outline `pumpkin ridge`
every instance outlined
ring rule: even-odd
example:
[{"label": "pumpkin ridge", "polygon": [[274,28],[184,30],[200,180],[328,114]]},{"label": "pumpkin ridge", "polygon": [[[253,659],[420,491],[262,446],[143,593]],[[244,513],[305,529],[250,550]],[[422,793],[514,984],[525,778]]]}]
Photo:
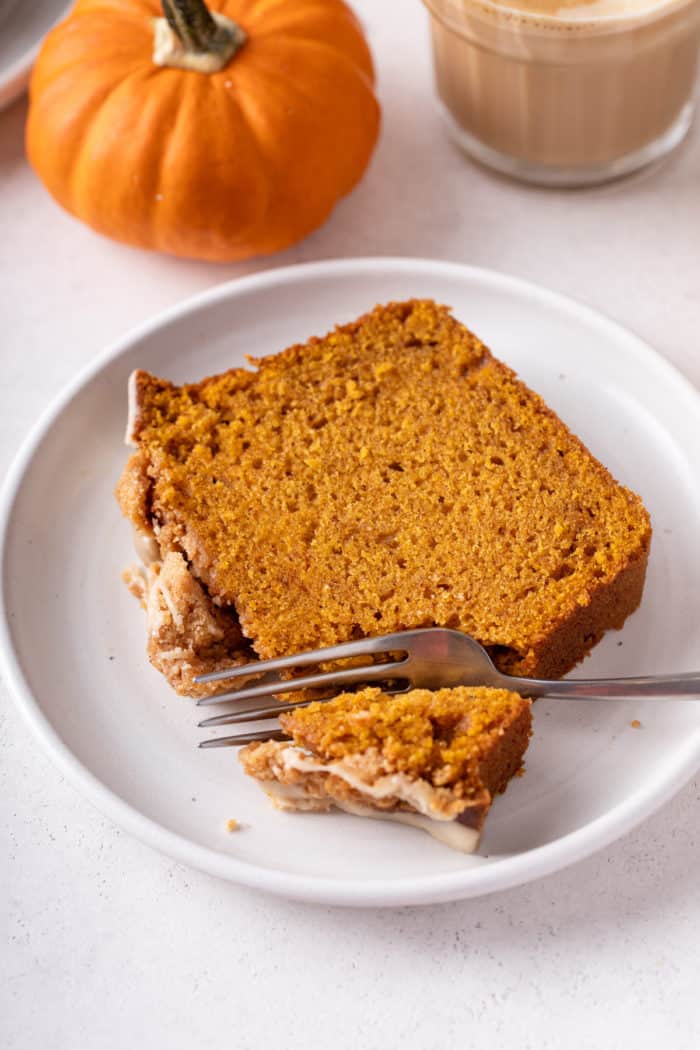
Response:
[{"label": "pumpkin ridge", "polygon": [[224,92],[227,99],[234,104],[239,115],[241,123],[245,128],[251,144],[255,150],[265,176],[265,182],[268,189],[267,198],[264,211],[243,230],[238,240],[250,235],[261,223],[265,223],[269,215],[272,203],[272,194],[269,190],[276,173],[276,167],[269,151],[265,146],[259,135],[254,133],[254,126],[246,109],[246,100],[244,101],[243,95],[234,95],[224,88]]},{"label": "pumpkin ridge", "polygon": [[[91,118],[86,120],[80,142],[76,150],[69,179],[69,191],[71,198],[71,211],[77,211],[74,201],[75,196],[78,191],[78,178],[82,170],[86,152],[100,132],[101,113],[106,105],[121,91],[125,93],[133,87],[133,81],[137,79],[144,83],[153,76],[157,69],[139,65],[124,76],[110,85],[99,101]],[[107,232],[97,225],[97,220],[91,219],[97,229],[101,232]]]},{"label": "pumpkin ridge", "polygon": [[[48,70],[42,65],[37,75],[32,77],[31,90],[44,89],[53,84],[55,80],[66,74],[75,63],[78,51],[82,70],[98,67],[104,69],[106,64],[104,55],[99,53],[93,55],[90,50],[83,47],[76,47],[75,40],[80,38],[80,28],[71,23],[69,27],[66,23],[59,23],[47,35],[44,46],[47,50],[69,52],[60,64],[52,63]],[[75,15],[76,22],[83,23],[86,33],[93,35],[96,28],[102,32],[106,27],[103,19],[96,19],[93,11],[87,10]],[[110,56],[109,61],[125,62],[124,51],[120,51]],[[132,20],[137,31],[143,31],[143,24],[134,16]],[[140,56],[135,55],[130,59],[134,65],[142,63]]]},{"label": "pumpkin ridge", "polygon": [[[80,37],[80,23],[91,24],[93,37],[96,30],[100,38],[104,37],[106,28],[113,29],[117,38],[122,38],[125,22],[129,24],[129,33],[142,35],[147,43],[143,58],[150,61],[151,57],[150,44],[151,37],[150,14],[116,3],[109,3],[103,0],[76,6],[70,19],[58,23],[51,31],[50,35],[69,32]],[[136,49],[132,46],[128,49],[132,52]]]},{"label": "pumpkin ridge", "polygon": [[[123,77],[99,90],[95,90],[83,100],[83,105],[78,118],[73,121],[78,130],[72,145],[72,157],[66,171],[65,188],[63,193],[49,186],[52,196],[70,212],[76,214],[75,196],[76,192],[75,183],[86,143],[92,131],[95,115],[118,87],[124,83]],[[41,98],[44,105],[48,101],[52,110],[57,102],[46,94],[52,90],[59,94],[64,90],[58,79],[53,79]],[[33,163],[35,163],[31,131],[31,111],[27,131],[27,148]],[[139,65],[138,70],[143,70]]]},{"label": "pumpkin ridge", "polygon": [[[340,200],[349,194],[361,179],[365,169],[356,172],[349,168],[348,177],[339,178],[340,170],[336,165],[334,186],[336,192],[326,192],[322,194],[317,190],[314,195],[314,211],[311,218],[306,214],[300,217],[295,215],[295,225],[290,230],[289,225],[283,238],[274,226],[271,234],[265,227],[266,219],[273,214],[273,208],[280,203],[273,199],[266,215],[261,217],[259,227],[252,227],[261,255],[286,249],[303,237],[309,234],[327,220]],[[255,70],[255,76],[267,76],[287,89],[290,82],[280,75],[276,68],[264,69],[259,66]],[[300,96],[304,102],[314,101],[314,96],[300,92]],[[243,106],[248,103],[250,92],[243,94]],[[284,171],[277,167],[278,177],[284,178]],[[373,94],[369,91],[370,98],[376,103]],[[323,179],[320,184],[325,185],[328,179]],[[260,147],[260,138],[258,134],[257,142]]]},{"label": "pumpkin ridge", "polygon": [[[364,38],[358,21],[350,10],[337,12],[339,22],[344,22],[354,38],[352,56],[347,52],[345,42],[330,44],[322,30],[327,29],[327,23],[316,25],[316,33],[309,31],[309,27],[305,25],[306,19],[297,14],[294,21],[282,22],[276,26],[257,29],[251,25],[249,35],[253,43],[266,44],[278,38],[294,43],[301,42],[321,44],[329,47],[335,55],[340,55],[368,77],[373,87],[375,80],[375,72],[371,54]],[[326,13],[325,5],[319,4],[319,10]],[[296,23],[303,28],[298,33],[295,28]]]},{"label": "pumpkin ridge", "polygon": [[320,40],[316,37],[296,36],[291,36],[280,29],[277,33],[270,33],[263,37],[255,37],[256,43],[264,43],[268,44],[277,42],[281,45],[292,48],[298,46],[322,48],[333,56],[334,61],[339,61],[348,66],[372,89],[375,85],[375,68],[364,69],[327,40]]},{"label": "pumpkin ridge", "polygon": [[[352,10],[345,3],[330,7],[327,0],[312,4],[307,1],[300,10],[296,5],[292,11],[288,0],[282,0],[271,7],[277,7],[279,14],[279,22],[268,27],[266,24],[272,17],[268,7],[260,14],[257,4],[238,17],[247,21],[249,29],[257,40],[271,33],[282,32],[295,36],[294,26],[298,24],[304,25],[316,10],[326,22],[326,26],[331,20],[343,23],[352,30],[362,44],[369,57],[369,50],[364,40],[361,23]],[[259,19],[261,26],[255,28]]]},{"label": "pumpkin ridge", "polygon": [[[314,95],[303,91],[298,85],[281,75],[276,67],[264,68],[260,65],[256,65],[254,72],[256,78],[263,76],[282,85],[288,92],[294,91],[305,103],[309,103],[313,106],[315,99]],[[250,93],[241,96],[239,106],[244,112],[246,106],[255,105],[258,118],[265,117],[265,103],[259,104],[251,101]],[[261,152],[272,165],[278,176],[284,177],[284,172],[279,170],[279,165],[274,162],[269,150],[261,150],[260,134],[256,138],[256,145]],[[326,217],[330,212],[337,198],[334,195],[329,210],[325,213]],[[254,123],[246,116],[247,124]],[[320,199],[319,194],[316,199]]]},{"label": "pumpkin ridge", "polygon": [[[352,23],[360,29],[360,21],[350,6],[343,0],[304,0],[303,5],[296,3],[294,12],[291,17],[298,18],[298,9],[303,6],[304,13],[317,10],[334,18],[342,18]],[[239,16],[251,19],[269,19],[275,12],[289,16],[291,11],[289,0],[237,0],[236,4],[237,8],[244,7],[244,13],[239,12]],[[227,7],[232,4],[232,0],[216,0],[221,5]]]},{"label": "pumpkin ridge", "polygon": [[[176,77],[172,77],[174,90],[168,100],[168,113],[163,112],[162,119],[164,126],[169,124],[167,138],[163,148],[156,155],[156,169],[153,182],[156,195],[160,195],[165,179],[165,173],[168,166],[168,154],[173,151],[177,142],[178,128],[188,114],[186,107],[186,94],[172,99],[172,95],[178,96],[178,82]],[[156,209],[152,209],[148,218],[148,225],[154,245],[159,246],[161,239],[159,227],[162,221],[163,205]],[[187,78],[185,92],[190,93],[191,78]],[[170,112],[174,108],[176,114],[173,122],[170,116]],[[162,67],[153,67],[162,73],[168,72]]]},{"label": "pumpkin ridge", "polygon": [[[304,90],[298,81],[292,79],[280,71],[278,59],[267,60],[267,56],[264,52],[256,50],[253,55],[251,42],[251,52],[250,59],[247,65],[246,73],[256,75],[261,73],[283,84],[288,91],[294,91],[305,101],[316,102],[316,96],[314,92]],[[330,54],[333,58],[334,63],[339,62],[354,77],[358,79],[367,90],[369,95],[373,97],[372,88],[373,84],[362,70],[358,69],[354,62],[325,42],[315,40],[311,38],[293,38],[294,41],[284,40],[284,46],[300,44]]]},{"label": "pumpkin ridge", "polygon": [[71,16],[81,16],[85,14],[94,14],[102,18],[104,13],[109,13],[119,18],[131,18],[142,26],[144,21],[162,14],[162,11],[159,0],[76,0]]},{"label": "pumpkin ridge", "polygon": [[375,81],[375,77],[373,68],[367,71],[359,67],[357,63],[350,58],[343,52],[327,41],[307,36],[290,36],[282,32],[271,34],[264,37],[265,43],[274,42],[277,36],[283,46],[292,49],[298,45],[326,52],[332,57],[334,62],[338,62],[347,67],[372,91]]},{"label": "pumpkin ridge", "polygon": [[[116,75],[115,73],[115,79],[123,79],[124,75],[123,68],[123,61],[120,56],[115,56],[113,59],[105,61],[97,58],[91,62],[87,61],[83,67],[83,73],[93,72],[96,69],[103,73],[108,71],[110,64],[117,64],[121,67]],[[63,64],[50,72],[52,73],[41,83],[42,91],[46,92],[52,89],[62,78],[71,73],[73,64],[71,60],[68,60]],[[134,69],[141,68],[141,63],[134,62]],[[107,87],[105,91],[110,90]]]},{"label": "pumpkin ridge", "polygon": [[[294,92],[300,99],[314,107],[317,101],[314,92],[306,91],[300,83],[280,73],[279,64],[274,61],[266,62],[266,55],[256,53],[251,59],[245,74],[257,77],[264,76],[281,85],[290,93]],[[375,141],[378,134],[379,122],[379,107],[372,90],[372,84],[368,82],[366,75],[352,62],[343,55],[336,52],[324,42],[308,41],[319,52],[332,55],[334,65],[341,65],[350,77],[357,80],[365,90],[377,113],[377,128],[375,132]],[[343,184],[347,187],[341,191],[341,196],[347,195],[365,171],[348,183]],[[248,102],[248,92],[241,95]],[[335,199],[339,199],[336,194]]]},{"label": "pumpkin ridge", "polygon": [[[232,109],[236,114],[236,135],[244,135],[248,149],[254,151],[257,162],[264,168],[265,174],[264,184],[265,188],[264,199],[255,215],[243,226],[239,227],[235,236],[229,236],[228,241],[233,245],[244,240],[250,236],[250,232],[266,217],[270,204],[270,173],[268,160],[261,148],[260,143],[252,128],[240,104],[240,99],[226,89],[220,80],[221,88],[218,92],[208,92],[211,96],[217,98],[221,108],[229,116]],[[168,166],[168,153],[177,154],[181,148],[177,135],[181,135],[187,140],[189,136],[187,125],[191,123],[191,115],[187,108],[199,109],[200,95],[208,90],[206,83],[200,74],[192,73],[188,75],[187,95],[180,100],[176,121],[168,138],[168,145],[161,158],[160,171],[164,173]],[[200,232],[211,237],[211,232],[204,227],[200,227]],[[209,108],[209,118],[214,117],[210,103]],[[163,240],[158,233],[157,241]],[[255,181],[260,185],[261,179]]]}]

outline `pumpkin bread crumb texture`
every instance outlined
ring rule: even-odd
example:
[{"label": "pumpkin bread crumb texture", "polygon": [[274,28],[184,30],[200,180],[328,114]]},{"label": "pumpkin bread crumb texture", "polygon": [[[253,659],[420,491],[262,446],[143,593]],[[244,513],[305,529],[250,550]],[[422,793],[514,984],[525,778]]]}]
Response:
[{"label": "pumpkin bread crumb texture", "polygon": [[395,698],[374,687],[280,715],[280,721],[293,740],[250,744],[239,753],[245,772],[264,783],[276,804],[286,809],[327,810],[332,805],[388,811],[415,811],[439,821],[456,820],[479,831],[494,797],[520,769],[531,731],[531,701],[504,690],[462,687],[432,691],[420,689]]},{"label": "pumpkin bread crumb texture", "polygon": [[255,370],[239,369],[179,387],[141,371],[132,376],[131,440],[137,445],[117,492],[123,509],[139,531],[154,535],[162,554],[178,552],[215,607],[228,611],[260,657],[268,658],[371,635],[436,624],[468,632],[488,648],[501,669],[523,675],[560,676],[578,662],[609,628],[620,628],[641,598],[651,534],[649,519],[639,497],[617,482],[544,403],[443,307],[427,299],[385,305],[327,335],[253,362]]}]

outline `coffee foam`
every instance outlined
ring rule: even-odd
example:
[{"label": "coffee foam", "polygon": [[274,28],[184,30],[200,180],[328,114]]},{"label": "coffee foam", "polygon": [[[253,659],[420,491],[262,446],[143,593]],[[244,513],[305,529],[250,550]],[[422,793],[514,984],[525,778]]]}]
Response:
[{"label": "coffee foam", "polygon": [[598,31],[605,26],[613,29],[612,23],[660,17],[675,8],[680,9],[689,5],[694,0],[508,0],[502,3],[497,0],[427,0],[429,6],[437,15],[456,25],[461,18],[477,15],[501,21],[506,20],[534,28],[573,32]]}]

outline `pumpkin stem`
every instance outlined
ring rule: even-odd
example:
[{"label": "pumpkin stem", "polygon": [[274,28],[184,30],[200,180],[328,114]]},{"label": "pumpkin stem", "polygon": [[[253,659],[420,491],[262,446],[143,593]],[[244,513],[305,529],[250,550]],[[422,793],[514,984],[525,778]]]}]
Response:
[{"label": "pumpkin stem", "polygon": [[244,30],[230,19],[216,13],[212,15],[203,0],[161,0],[165,18],[155,20],[155,38],[153,58],[156,64],[189,69],[207,73],[218,71],[224,67],[247,39]]},{"label": "pumpkin stem", "polygon": [[208,50],[210,43],[215,41],[218,28],[203,0],[162,0],[162,6],[165,17],[172,30],[186,49],[190,51],[200,52]]}]

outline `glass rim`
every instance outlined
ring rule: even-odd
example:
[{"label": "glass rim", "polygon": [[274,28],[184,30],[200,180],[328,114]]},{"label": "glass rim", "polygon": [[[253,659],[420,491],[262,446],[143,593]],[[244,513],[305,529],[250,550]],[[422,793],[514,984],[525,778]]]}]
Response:
[{"label": "glass rim", "polygon": [[[665,13],[672,8],[692,7],[698,4],[698,0],[650,0],[641,8],[613,13],[582,15],[578,17],[567,17],[565,7],[554,13],[533,11],[498,0],[422,0],[429,13],[458,32],[459,27],[450,23],[448,19],[450,12],[466,14],[480,9],[489,14],[499,15],[530,23],[534,29],[539,26],[548,27],[611,27],[644,20],[653,15]],[[582,9],[586,6],[585,0],[581,0],[577,8]],[[595,0],[590,6],[595,7]]]}]

